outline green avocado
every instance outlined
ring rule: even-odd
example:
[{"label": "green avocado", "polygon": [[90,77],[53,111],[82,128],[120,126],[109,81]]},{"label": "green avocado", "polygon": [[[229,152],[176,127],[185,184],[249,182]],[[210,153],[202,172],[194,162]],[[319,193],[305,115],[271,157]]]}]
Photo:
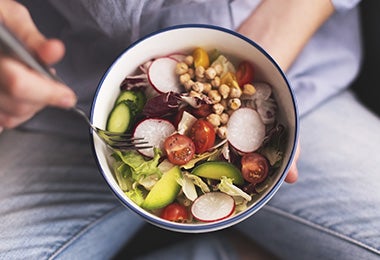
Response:
[{"label": "green avocado", "polygon": [[241,173],[237,167],[230,163],[222,161],[209,161],[211,162],[206,162],[194,168],[192,172],[192,174],[202,177],[213,179],[220,180],[222,176],[224,176],[232,179],[234,184],[241,185],[244,183],[244,180]]},{"label": "green avocado", "polygon": [[178,194],[180,190],[180,186],[177,182],[177,179],[181,177],[181,172],[180,167],[176,166],[171,168],[168,172],[164,173],[160,180],[155,184],[148,194],[141,206],[146,209],[150,210],[162,208],[174,201]]}]

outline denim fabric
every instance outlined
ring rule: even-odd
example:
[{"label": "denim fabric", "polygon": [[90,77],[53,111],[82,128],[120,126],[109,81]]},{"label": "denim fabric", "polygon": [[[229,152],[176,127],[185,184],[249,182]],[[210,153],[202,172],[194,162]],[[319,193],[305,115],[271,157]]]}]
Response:
[{"label": "denim fabric", "polygon": [[[338,13],[316,34],[287,75],[296,92],[302,113],[301,124],[301,156],[299,164],[300,180],[294,185],[284,184],[268,205],[258,213],[236,227],[284,259],[374,259],[380,257],[380,186],[379,163],[380,125],[379,118],[370,113],[357,102],[349,92],[344,91],[357,73],[360,62],[360,42],[357,11],[353,9]],[[134,235],[143,223],[140,217],[123,208],[107,187],[94,162],[88,142],[88,128],[69,113],[47,108],[24,126],[27,131],[7,131],[0,135],[0,259],[47,259],[51,258],[74,259],[109,259]],[[251,9],[258,1],[207,1],[209,8],[200,9],[205,0],[158,1],[92,1],[88,0],[44,1],[26,1],[39,28],[48,35],[63,39],[67,47],[67,54],[62,62],[57,65],[57,72],[78,92],[80,105],[88,110],[98,81],[111,62],[128,44],[154,29],[183,22],[206,22],[230,28],[238,26],[238,15],[247,16],[251,10],[247,8],[236,9],[236,3],[251,3]],[[207,252],[208,256],[236,258],[235,252],[212,233],[204,243],[190,242],[194,252]],[[178,251],[189,246],[164,249],[160,254],[168,258],[178,258]],[[161,15],[154,16],[153,7],[163,8]],[[188,15],[190,9],[201,10],[200,15]]]},{"label": "denim fabric", "polygon": [[283,185],[266,208],[248,220],[238,225],[238,228],[245,232],[261,244],[285,259],[380,259],[380,176],[379,172],[380,152],[380,119],[362,106],[349,91],[338,95],[301,119],[301,156],[299,162],[299,181],[292,185]]}]

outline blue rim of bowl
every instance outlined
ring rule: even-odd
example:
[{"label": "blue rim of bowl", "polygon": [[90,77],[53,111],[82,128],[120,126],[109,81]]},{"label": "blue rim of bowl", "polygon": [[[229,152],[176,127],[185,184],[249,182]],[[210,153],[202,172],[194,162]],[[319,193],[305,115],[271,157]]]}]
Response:
[{"label": "blue rim of bowl", "polygon": [[[294,158],[298,141],[299,125],[298,110],[295,95],[284,72],[272,57],[259,45],[250,39],[232,30],[218,26],[205,24],[183,24],[168,27],[158,30],[147,35],[134,42],[122,51],[109,67],[103,75],[99,83],[95,92],[91,109],[90,120],[93,122],[94,111],[96,104],[98,94],[103,83],[108,74],[112,69],[114,65],[120,58],[123,55],[141,42],[151,37],[164,32],[181,29],[190,28],[196,28],[214,30],[225,32],[241,39],[252,45],[260,51],[276,68],[280,73],[287,86],[292,98],[293,106],[295,113],[295,122],[294,139],[295,141],[291,151],[289,160],[278,181],[264,197],[252,207],[229,218],[217,222],[190,224],[185,224],[168,221],[154,217],[149,214],[145,214],[137,209],[138,205],[132,206],[117,192],[115,188],[110,185],[108,185],[116,196],[126,207],[139,215],[149,223],[168,230],[187,233],[200,233],[220,230],[241,222],[251,216],[264,206],[274,195],[278,190],[284,181],[287,173],[289,170]],[[92,151],[96,159],[96,162],[103,177],[108,184],[103,170],[96,155],[96,151],[93,136],[92,130],[90,133],[90,139]]]}]

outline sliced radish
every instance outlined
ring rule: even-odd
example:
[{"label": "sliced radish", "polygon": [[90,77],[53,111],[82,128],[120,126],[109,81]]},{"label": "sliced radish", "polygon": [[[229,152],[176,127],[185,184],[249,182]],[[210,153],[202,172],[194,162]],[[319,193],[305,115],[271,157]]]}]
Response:
[{"label": "sliced radish", "polygon": [[227,125],[227,139],[232,146],[236,149],[241,152],[246,153],[252,152],[256,150],[261,146],[263,141],[265,137],[265,126],[261,119],[260,115],[254,110],[250,108],[240,108],[231,115]]},{"label": "sliced radish", "polygon": [[174,53],[167,56],[174,59],[178,62],[181,62],[185,60],[186,56],[185,54],[179,53]]},{"label": "sliced radish", "polygon": [[161,57],[154,60],[150,65],[148,71],[148,77],[150,84],[154,87],[157,92],[162,93],[166,93],[172,91],[177,93],[181,93],[183,89],[180,85],[178,75],[176,75],[175,70],[177,62],[175,59],[168,57]]},{"label": "sliced radish", "polygon": [[270,97],[272,93],[272,89],[270,85],[266,83],[262,82],[256,82],[255,84],[254,82],[254,86],[256,90],[256,91],[253,97],[254,97],[254,99],[266,100]]},{"label": "sliced radish", "polygon": [[[136,127],[134,133],[134,137],[144,137],[144,141],[148,142],[147,146],[151,146],[159,148],[163,151],[163,144],[165,139],[169,136],[175,132],[175,128],[172,123],[166,120],[150,118],[151,119],[146,119],[139,123]],[[149,157],[153,157],[154,153],[153,148],[148,149],[143,149],[137,150],[142,154]]]},{"label": "sliced radish", "polygon": [[205,222],[212,222],[224,219],[230,216],[234,213],[235,205],[234,199],[230,196],[224,193],[220,192],[210,192],[202,195],[195,200],[191,208],[191,212],[194,217],[200,221]]}]

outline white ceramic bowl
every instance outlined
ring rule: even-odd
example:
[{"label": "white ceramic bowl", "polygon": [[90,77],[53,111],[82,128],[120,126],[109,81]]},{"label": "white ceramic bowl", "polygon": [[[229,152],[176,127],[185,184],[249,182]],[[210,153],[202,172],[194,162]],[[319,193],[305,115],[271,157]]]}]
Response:
[{"label": "white ceramic bowl", "polygon": [[100,82],[93,101],[91,116],[92,121],[97,127],[105,128],[106,121],[109,113],[120,90],[120,84],[126,76],[133,73],[139,65],[153,58],[167,54],[188,52],[196,47],[201,46],[207,50],[218,49],[223,53],[241,60],[249,60],[255,67],[255,79],[267,82],[274,88],[274,94],[279,108],[277,117],[286,125],[288,132],[288,145],[285,150],[283,163],[277,172],[274,183],[262,195],[258,201],[250,205],[248,209],[238,214],[220,221],[201,224],[184,224],[167,221],[156,216],[139,207],[128,198],[119,187],[114,177],[109,163],[110,159],[110,152],[96,135],[91,136],[93,143],[93,150],[101,173],[112,190],[123,204],[149,222],[162,228],[175,231],[197,233],[219,230],[236,224],[251,216],[266,204],[278,190],[283,182],[290,167],[295,151],[299,128],[297,109],[294,96],[285,75],[273,59],[257,44],[245,37],[237,33],[223,28],[206,25],[183,25],[164,29],[149,35],[129,46],[113,63],[105,74]]}]

